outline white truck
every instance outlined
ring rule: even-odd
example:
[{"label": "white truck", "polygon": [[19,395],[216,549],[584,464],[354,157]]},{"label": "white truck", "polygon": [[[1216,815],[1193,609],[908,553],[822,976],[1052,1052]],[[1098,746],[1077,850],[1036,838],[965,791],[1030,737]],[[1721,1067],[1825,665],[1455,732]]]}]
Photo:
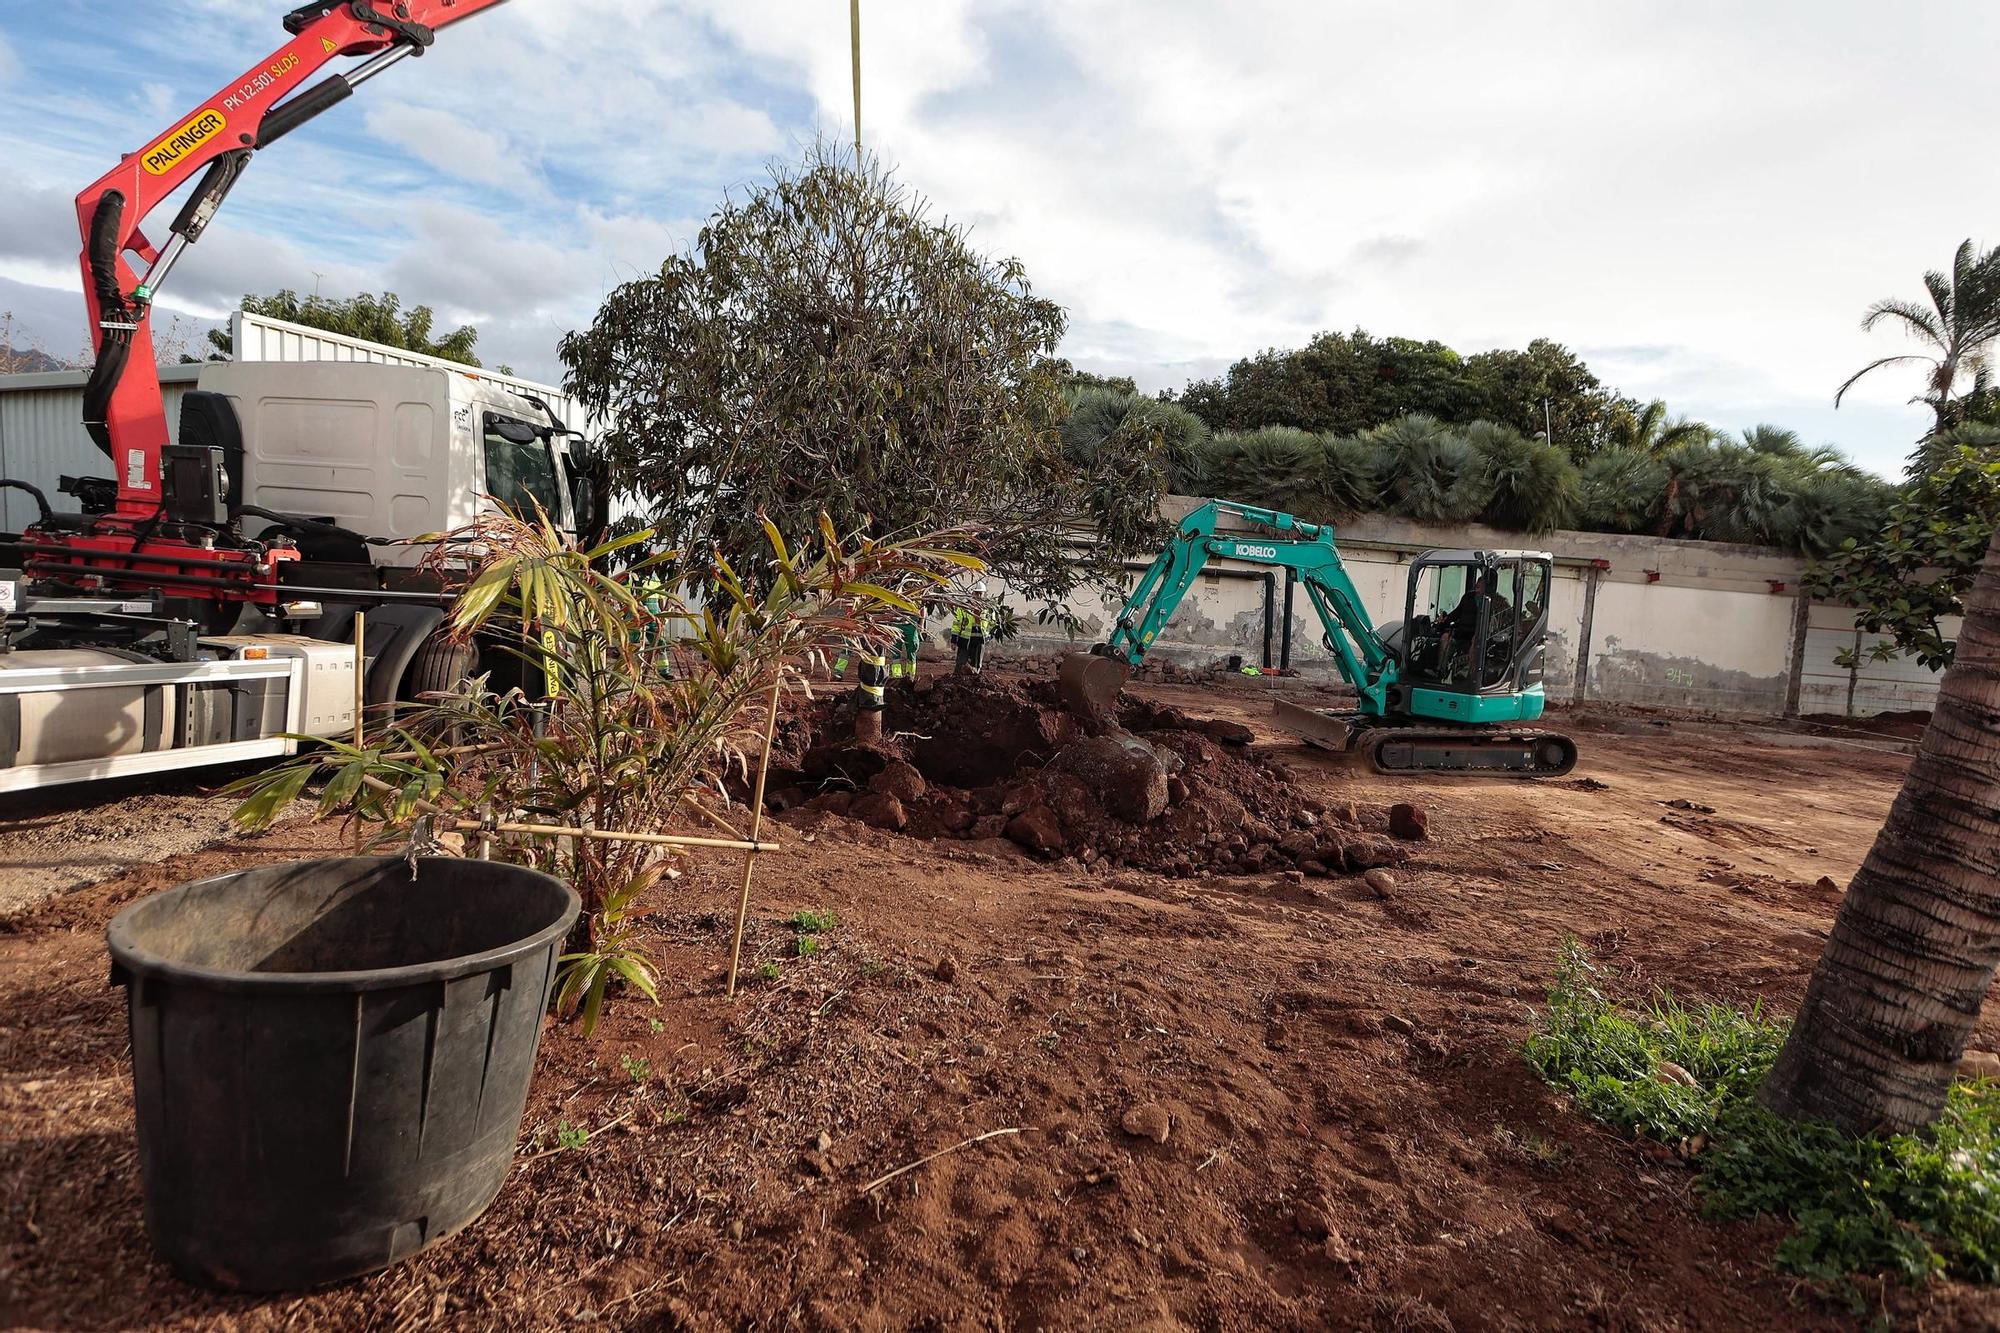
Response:
[{"label": "white truck", "polygon": [[[212,363],[180,402],[180,432],[168,459],[220,460],[216,515],[247,537],[297,546],[299,558],[282,562],[283,586],[273,604],[179,601],[171,572],[153,590],[91,585],[73,563],[52,580],[34,557],[62,536],[66,516],[49,506],[36,524],[38,547],[0,532],[0,791],[292,753],[296,735],[335,736],[353,731],[357,656],[364,674],[358,696],[374,707],[453,683],[473,667],[473,651],[439,636],[448,600],[436,581],[415,567],[432,547],[409,540],[463,525],[496,502],[529,514],[537,504],[568,533],[595,531],[604,519],[603,488],[582,442],[540,397],[475,371],[434,365],[277,361]],[[93,481],[70,479],[70,491],[89,507]],[[353,639],[357,612],[365,610],[365,641],[358,654]]]}]

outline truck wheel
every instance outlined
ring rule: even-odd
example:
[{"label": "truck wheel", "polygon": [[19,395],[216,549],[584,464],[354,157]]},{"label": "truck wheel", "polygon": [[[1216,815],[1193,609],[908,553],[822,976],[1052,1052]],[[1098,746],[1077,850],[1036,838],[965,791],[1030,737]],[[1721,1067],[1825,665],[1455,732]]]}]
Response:
[{"label": "truck wheel", "polygon": [[432,634],[418,649],[406,671],[400,697],[411,701],[425,693],[455,691],[463,680],[476,670],[478,655],[472,643],[451,641],[440,634]]}]

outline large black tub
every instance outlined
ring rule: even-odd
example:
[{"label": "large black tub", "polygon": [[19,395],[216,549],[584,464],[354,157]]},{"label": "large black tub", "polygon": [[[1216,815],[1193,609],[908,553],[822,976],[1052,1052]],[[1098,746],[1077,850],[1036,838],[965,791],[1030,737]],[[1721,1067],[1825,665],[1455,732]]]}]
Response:
[{"label": "large black tub", "polygon": [[127,907],[108,927],[114,981],[126,985],[146,1223],[154,1244],[184,1277],[207,1285],[246,1290],[298,1289],[368,1273],[400,1260],[468,1224],[494,1199],[511,1165],[559,947],[580,910],[576,893],[551,877],[515,866],[449,859],[400,859],[347,858],[268,866],[185,885]]}]

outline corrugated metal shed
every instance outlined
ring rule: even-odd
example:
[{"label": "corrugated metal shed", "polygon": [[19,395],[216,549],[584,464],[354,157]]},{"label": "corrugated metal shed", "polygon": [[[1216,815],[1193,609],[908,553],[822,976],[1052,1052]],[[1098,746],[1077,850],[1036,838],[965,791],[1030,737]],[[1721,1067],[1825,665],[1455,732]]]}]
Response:
[{"label": "corrugated metal shed", "polygon": [[[75,509],[75,501],[57,497],[59,476],[110,476],[110,463],[96,448],[81,425],[83,390],[89,376],[84,370],[0,376],[0,477],[18,479],[40,487],[58,509]],[[353,361],[440,368],[482,379],[545,400],[571,429],[585,429],[581,407],[556,387],[239,311],[231,314],[230,331],[238,361]],[[197,364],[160,367],[170,438],[177,436],[181,395],[196,386],[200,368]],[[0,488],[0,531],[18,531],[36,515],[32,499],[13,488]]]},{"label": "corrugated metal shed", "polygon": [[[81,424],[83,393],[89,374],[83,370],[0,376],[0,477],[16,479],[41,487],[55,508],[75,510],[76,500],[56,494],[60,476],[111,476],[111,464],[93,443]],[[160,372],[170,435],[177,435],[180,397],[195,385],[199,366],[163,366]],[[0,531],[18,531],[37,515],[32,498],[14,488],[0,488]]]}]

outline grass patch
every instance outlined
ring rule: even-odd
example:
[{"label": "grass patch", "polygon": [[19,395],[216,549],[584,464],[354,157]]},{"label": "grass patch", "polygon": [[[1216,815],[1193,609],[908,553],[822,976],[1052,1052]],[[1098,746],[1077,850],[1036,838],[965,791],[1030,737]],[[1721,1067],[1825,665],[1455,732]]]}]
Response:
[{"label": "grass patch", "polygon": [[1724,1219],[1772,1213],[1794,1224],[1775,1255],[1779,1267],[1839,1286],[1849,1275],[1894,1275],[1914,1284],[1938,1275],[1988,1283],[2000,1281],[2000,1097],[1986,1080],[1955,1085],[1942,1118],[1921,1132],[1855,1139],[1823,1124],[1782,1120],[1756,1103],[1755,1092],[1783,1043],[1788,1024],[1721,1005],[1687,1006],[1665,992],[1634,1008],[1613,1003],[1597,987],[1598,971],[1574,940],[1566,942],[1544,1010],[1523,1050],[1530,1065],[1595,1121],[1675,1147],[1701,1169],[1700,1194],[1707,1213]]},{"label": "grass patch", "polygon": [[836,925],[836,916],[830,912],[818,912],[802,910],[796,912],[791,919],[791,924],[798,933],[811,935],[829,931]]}]

